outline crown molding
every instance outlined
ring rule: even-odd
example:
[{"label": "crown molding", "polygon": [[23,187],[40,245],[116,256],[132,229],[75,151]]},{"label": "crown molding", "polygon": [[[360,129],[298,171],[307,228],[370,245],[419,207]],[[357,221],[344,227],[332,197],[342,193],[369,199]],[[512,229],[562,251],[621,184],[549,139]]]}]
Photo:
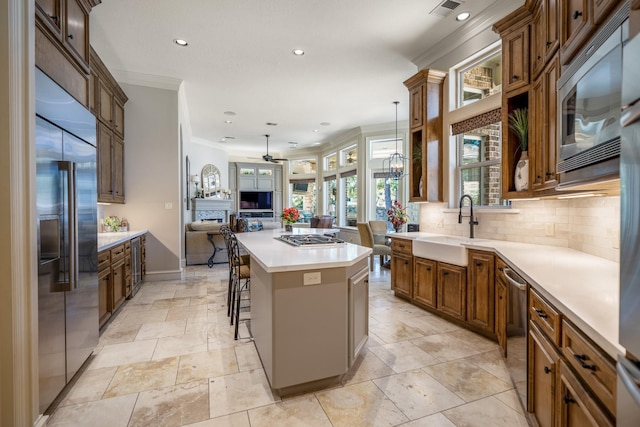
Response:
[{"label": "crown molding", "polygon": [[114,77],[118,82],[123,83],[149,87],[154,88],[178,91],[183,80],[167,77],[136,72],[114,69],[110,71]]},{"label": "crown molding", "polygon": [[[493,24],[522,5],[525,1],[503,0],[499,0],[486,8],[453,34],[447,37],[419,56],[411,61],[420,69],[429,68],[462,47],[468,43],[483,41],[479,48],[487,46],[500,38],[492,29]],[[465,57],[474,52],[465,52]],[[455,62],[451,64],[447,64],[449,69]],[[440,69],[444,68],[440,62]]]}]

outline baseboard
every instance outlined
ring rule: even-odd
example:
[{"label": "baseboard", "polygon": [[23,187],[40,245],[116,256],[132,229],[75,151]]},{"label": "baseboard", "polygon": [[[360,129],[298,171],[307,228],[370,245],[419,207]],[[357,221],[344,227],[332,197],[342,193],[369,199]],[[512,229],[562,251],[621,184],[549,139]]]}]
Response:
[{"label": "baseboard", "polygon": [[173,271],[163,271],[147,272],[145,277],[145,281],[159,281],[178,280],[182,280],[182,270],[175,270]]}]

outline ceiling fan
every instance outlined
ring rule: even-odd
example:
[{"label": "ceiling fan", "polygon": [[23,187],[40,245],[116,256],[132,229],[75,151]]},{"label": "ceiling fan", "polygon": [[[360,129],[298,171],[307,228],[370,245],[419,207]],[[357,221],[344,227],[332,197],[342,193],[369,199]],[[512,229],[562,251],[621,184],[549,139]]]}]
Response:
[{"label": "ceiling fan", "polygon": [[267,134],[263,136],[267,137],[266,138],[266,143],[267,147],[266,154],[262,156],[262,159],[267,162],[278,163],[280,162],[278,161],[288,161],[288,159],[284,158],[272,158],[274,157],[269,154],[269,136],[271,136]]}]

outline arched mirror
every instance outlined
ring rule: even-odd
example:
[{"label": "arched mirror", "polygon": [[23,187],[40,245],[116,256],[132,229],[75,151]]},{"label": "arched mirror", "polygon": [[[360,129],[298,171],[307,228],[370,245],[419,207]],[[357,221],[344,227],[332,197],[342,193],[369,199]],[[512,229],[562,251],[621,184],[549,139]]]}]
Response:
[{"label": "arched mirror", "polygon": [[221,188],[221,182],[220,173],[219,169],[215,166],[211,164],[206,164],[202,169],[201,173],[202,187],[204,197],[211,197],[220,194]]}]

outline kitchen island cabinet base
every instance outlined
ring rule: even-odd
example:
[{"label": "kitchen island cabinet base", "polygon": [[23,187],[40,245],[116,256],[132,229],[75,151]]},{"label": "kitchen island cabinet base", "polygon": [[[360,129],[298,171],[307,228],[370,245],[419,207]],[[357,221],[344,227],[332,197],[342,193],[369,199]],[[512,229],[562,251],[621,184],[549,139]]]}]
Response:
[{"label": "kitchen island cabinet base", "polygon": [[[368,272],[367,259],[363,259],[348,267],[342,267],[269,273],[252,256],[251,265],[251,330],[256,347],[271,387],[281,396],[317,389],[337,384],[366,342],[368,331],[368,274],[362,274],[363,270]],[[319,278],[318,283],[304,285],[305,277],[308,284],[310,273]]]}]

